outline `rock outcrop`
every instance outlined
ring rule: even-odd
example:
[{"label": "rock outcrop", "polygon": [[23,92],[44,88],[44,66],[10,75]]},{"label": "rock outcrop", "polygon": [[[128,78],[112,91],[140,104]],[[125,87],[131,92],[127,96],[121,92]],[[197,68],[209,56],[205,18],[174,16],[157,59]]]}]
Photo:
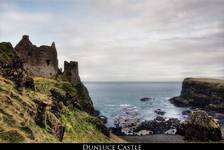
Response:
[{"label": "rock outcrop", "polygon": [[171,98],[170,101],[174,104],[178,106],[185,107],[190,107],[188,106],[194,107],[198,107],[208,109],[212,108],[211,109],[219,111],[223,111],[224,101],[224,80],[211,79],[195,78],[186,78],[183,82],[182,88],[181,95],[177,97]]},{"label": "rock outcrop", "polygon": [[1,43],[0,44],[0,75],[1,75],[8,79],[13,81],[15,84],[17,89],[21,89],[22,87],[29,88],[33,90],[35,90],[35,86],[34,85],[33,80],[28,74],[23,65],[23,63],[19,57],[18,56],[11,44],[12,43],[3,42]]},{"label": "rock outcrop", "polygon": [[218,141],[222,139],[222,137],[221,128],[219,124],[215,119],[210,116],[204,111],[196,111],[192,113],[190,120],[185,122],[181,125],[182,127],[178,129],[179,134],[185,135],[184,136],[186,140],[199,141]]},{"label": "rock outcrop", "polygon": [[174,118],[170,118],[168,119],[164,117],[163,118],[164,112],[160,109],[156,110],[163,113],[159,113],[157,117],[152,120],[143,120],[136,109],[131,107],[126,107],[128,108],[124,108],[121,112],[123,112],[115,118],[114,123],[114,127],[111,128],[112,133],[122,136],[139,136],[157,134],[176,134],[176,132],[180,125],[180,120]]},{"label": "rock outcrop", "polygon": [[156,134],[176,134],[177,130],[179,129],[181,124],[179,120],[175,118],[171,118],[167,120],[164,118],[160,116],[159,116],[155,118],[156,119],[146,121],[142,121],[135,119],[130,120],[127,119],[123,120],[120,118],[115,125],[115,127],[112,127],[111,130],[113,134],[124,136],[128,135],[135,136],[149,135]]}]

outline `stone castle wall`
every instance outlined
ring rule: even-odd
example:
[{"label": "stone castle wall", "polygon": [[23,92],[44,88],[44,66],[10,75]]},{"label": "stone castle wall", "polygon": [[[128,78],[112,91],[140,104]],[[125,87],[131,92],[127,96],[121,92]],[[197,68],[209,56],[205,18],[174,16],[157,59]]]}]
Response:
[{"label": "stone castle wall", "polygon": [[69,62],[65,61],[64,63],[64,67],[63,78],[67,80],[73,84],[75,85],[79,83],[80,81],[80,79],[78,69],[78,62],[73,61]]},{"label": "stone castle wall", "polygon": [[59,72],[63,77],[63,79],[70,82],[75,85],[81,82],[80,79],[78,69],[78,62],[73,61],[69,62],[65,61],[64,64],[64,72],[59,71],[58,65],[57,52],[54,41],[51,46],[45,46],[45,45],[38,47],[31,42],[28,35],[24,35],[21,41],[16,45],[15,49],[19,56],[22,60],[24,63],[24,67],[25,69],[30,71],[31,75],[49,78],[53,78],[59,75]]},{"label": "stone castle wall", "polygon": [[42,46],[38,47],[32,44],[33,43],[29,40],[29,36],[25,35],[20,42],[16,45],[15,49],[20,57],[22,59],[24,63],[24,67],[30,71],[32,75],[37,76],[45,77],[49,78],[54,76],[57,74],[58,70],[58,64],[57,53],[54,42],[51,46]]}]

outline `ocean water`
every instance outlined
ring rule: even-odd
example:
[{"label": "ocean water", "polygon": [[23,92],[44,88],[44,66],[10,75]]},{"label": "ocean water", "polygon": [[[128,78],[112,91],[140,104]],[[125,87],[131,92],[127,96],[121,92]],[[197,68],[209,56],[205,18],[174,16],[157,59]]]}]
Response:
[{"label": "ocean water", "polygon": [[[132,109],[140,114],[141,119],[145,120],[149,120],[153,119],[158,115],[154,112],[156,109],[160,109],[166,112],[164,116],[166,118],[173,118],[184,119],[182,115],[182,111],[189,108],[183,108],[177,107],[170,103],[168,99],[172,97],[180,95],[182,83],[180,82],[86,82],[84,83],[87,87],[95,108],[100,111],[102,115],[106,116],[108,119],[108,126],[113,126],[114,118],[120,115],[125,108]],[[144,97],[149,97],[153,99],[146,102],[141,102],[140,99]]]}]

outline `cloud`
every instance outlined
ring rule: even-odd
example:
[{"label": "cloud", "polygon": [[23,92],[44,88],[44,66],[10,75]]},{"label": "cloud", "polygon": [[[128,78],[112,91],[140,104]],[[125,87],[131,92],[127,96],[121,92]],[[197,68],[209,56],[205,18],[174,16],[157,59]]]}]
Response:
[{"label": "cloud", "polygon": [[198,76],[219,78],[223,78],[224,38],[224,17],[221,12],[224,12],[224,0],[218,0],[147,0],[67,0],[62,2],[57,0],[35,0],[31,2],[27,0],[6,1],[2,0],[0,6],[1,10],[0,37],[1,41],[7,40],[12,41],[15,46],[22,34],[30,34],[33,43],[42,44],[49,44],[54,40],[58,49],[60,64],[62,67],[64,59],[69,60],[78,60],[80,67],[80,73],[83,80],[100,81],[106,80],[119,81],[127,80],[130,81],[181,80],[186,77],[193,76]]}]

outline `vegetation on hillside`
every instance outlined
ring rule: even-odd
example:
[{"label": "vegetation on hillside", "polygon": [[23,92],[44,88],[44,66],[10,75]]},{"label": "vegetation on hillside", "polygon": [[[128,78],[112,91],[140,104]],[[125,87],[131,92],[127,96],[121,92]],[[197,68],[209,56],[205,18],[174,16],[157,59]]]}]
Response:
[{"label": "vegetation on hillside", "polygon": [[[35,121],[35,117],[37,106],[34,100],[38,99],[50,105],[52,104],[52,99],[50,96],[49,89],[53,88],[57,88],[64,92],[68,91],[72,94],[76,94],[76,89],[66,82],[60,82],[53,80],[49,79],[37,78],[35,79],[36,91],[25,89],[21,92],[17,91],[13,82],[2,77],[0,77],[0,142],[52,142],[60,142],[58,138],[53,134],[50,131],[47,126],[44,128],[37,125]],[[97,129],[96,125],[100,123],[99,119],[75,108],[68,106],[69,107],[63,106],[60,119],[59,120],[65,128],[64,137],[62,142],[112,142],[112,139],[106,136],[98,129]],[[48,110],[44,113],[52,114],[53,118],[50,119],[57,119],[54,114]]]}]

